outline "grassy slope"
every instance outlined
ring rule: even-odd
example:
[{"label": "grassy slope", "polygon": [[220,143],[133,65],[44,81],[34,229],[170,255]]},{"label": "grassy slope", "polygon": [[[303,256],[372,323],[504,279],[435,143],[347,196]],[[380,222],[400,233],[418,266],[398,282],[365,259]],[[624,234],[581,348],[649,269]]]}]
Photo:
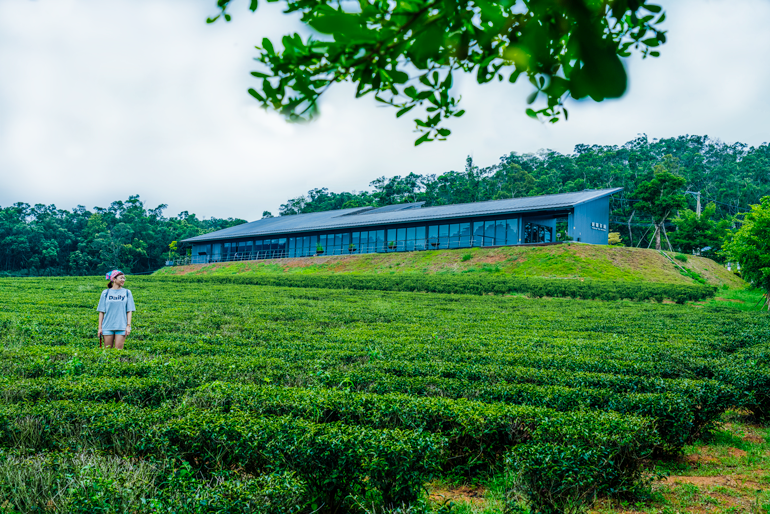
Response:
[{"label": "grassy slope", "polygon": [[[692,284],[693,280],[682,275],[670,261],[654,250],[577,244],[564,244],[541,247],[512,247],[425,251],[419,252],[265,260],[165,268],[155,273],[159,275],[198,274],[209,275],[225,275],[245,273],[424,273],[431,274],[482,273],[498,273],[516,276],[570,278],[640,282],[647,281],[667,283]],[[676,262],[694,271],[710,284],[720,286],[727,285],[730,289],[746,287],[744,282],[710,259],[688,256],[687,262]]]}]

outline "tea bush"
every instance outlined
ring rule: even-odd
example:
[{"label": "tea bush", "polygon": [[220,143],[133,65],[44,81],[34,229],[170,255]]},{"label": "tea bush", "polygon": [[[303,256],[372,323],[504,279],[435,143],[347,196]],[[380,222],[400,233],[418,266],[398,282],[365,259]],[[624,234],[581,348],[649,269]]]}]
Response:
[{"label": "tea bush", "polygon": [[[63,511],[118,511],[131,503],[135,512],[265,512],[285,514],[348,512],[423,503],[425,482],[442,475],[454,480],[481,480],[493,473],[510,476],[514,494],[525,496],[534,510],[556,511],[588,504],[596,495],[630,495],[646,482],[644,463],[651,458],[669,459],[696,436],[709,432],[725,409],[739,406],[765,418],[770,410],[770,317],[766,314],[678,304],[608,300],[666,298],[684,302],[710,294],[711,288],[674,289],[565,281],[507,282],[491,275],[463,277],[351,277],[325,283],[328,277],[292,275],[291,288],[258,284],[262,277],[171,279],[128,277],[138,309],[125,351],[103,350],[97,347],[95,306],[103,281],[88,278],[0,279],[0,474],[18,486],[0,488],[0,503],[26,513],[44,504]],[[41,490],[58,491],[75,476],[77,485],[55,496]],[[504,295],[524,291],[530,298]],[[570,297],[607,299],[599,303]]]}]

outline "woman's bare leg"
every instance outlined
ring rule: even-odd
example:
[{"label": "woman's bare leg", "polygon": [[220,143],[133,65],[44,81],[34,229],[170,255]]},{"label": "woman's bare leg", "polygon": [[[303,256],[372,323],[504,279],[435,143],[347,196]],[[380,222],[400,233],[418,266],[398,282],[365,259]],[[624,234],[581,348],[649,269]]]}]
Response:
[{"label": "woman's bare leg", "polygon": [[124,347],[124,343],[126,338],[126,335],[121,335],[117,334],[113,337],[115,337],[115,341],[114,346],[117,349],[121,349],[121,351]]},{"label": "woman's bare leg", "polygon": [[104,347],[107,348],[112,348],[115,335],[104,335]]}]

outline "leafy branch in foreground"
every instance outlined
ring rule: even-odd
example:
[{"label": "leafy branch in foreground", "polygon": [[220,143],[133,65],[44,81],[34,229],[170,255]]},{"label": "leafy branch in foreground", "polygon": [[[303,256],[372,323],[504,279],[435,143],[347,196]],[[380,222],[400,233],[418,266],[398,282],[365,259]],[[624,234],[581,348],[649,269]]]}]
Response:
[{"label": "leafy branch in foreground", "polygon": [[[424,112],[414,120],[420,136],[414,144],[445,138],[451,133],[444,125],[445,120],[465,114],[451,90],[456,73],[475,73],[479,85],[495,80],[514,82],[524,75],[535,89],[526,100],[531,106],[541,98],[541,109],[527,108],[529,117],[556,122],[569,114],[563,104],[568,97],[578,99],[589,97],[596,101],[620,97],[627,88],[627,76],[620,58],[630,56],[633,49],[644,57],[660,55],[655,48],[666,42],[665,32],[657,27],[666,19],[661,7],[638,0],[405,0],[286,0],[286,13],[301,12],[302,22],[321,34],[321,40],[296,34],[283,36],[281,50],[265,37],[255,59],[264,66],[262,71],[251,72],[261,83],[248,92],[266,108],[273,108],[291,121],[310,120],[317,114],[319,97],[334,83],[350,81],[356,84],[356,98],[372,93],[377,100],[398,109],[397,118],[420,106]],[[226,11],[232,0],[217,0],[220,14],[207,20],[210,24],[222,17],[229,22],[232,16]],[[257,11],[258,0],[250,0],[250,10]]]}]

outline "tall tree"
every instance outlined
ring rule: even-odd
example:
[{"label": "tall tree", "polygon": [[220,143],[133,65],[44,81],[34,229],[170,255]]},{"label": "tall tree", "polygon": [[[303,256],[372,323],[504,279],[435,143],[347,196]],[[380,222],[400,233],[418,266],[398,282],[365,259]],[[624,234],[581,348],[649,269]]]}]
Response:
[{"label": "tall tree", "polygon": [[[453,78],[457,73],[474,74],[478,84],[507,79],[512,84],[524,76],[534,87],[527,101],[532,104],[542,97],[541,109],[527,109],[528,115],[555,121],[568,116],[563,103],[568,96],[577,99],[589,97],[596,101],[620,97],[627,89],[627,75],[620,59],[636,51],[644,57],[660,55],[656,48],[667,40],[659,25],[666,18],[660,6],[640,0],[526,0],[522,2],[478,0],[408,0],[396,2],[381,0],[343,1],[286,0],[286,13],[300,13],[303,22],[324,36],[303,38],[298,34],[283,36],[281,49],[268,39],[263,39],[256,59],[263,69],[251,73],[261,82],[248,92],[265,107],[274,109],[293,121],[315,117],[320,96],[334,84],[349,81],[356,84],[356,98],[371,93],[377,100],[397,108],[398,118],[418,106],[426,106],[421,116],[414,120],[421,135],[414,144],[447,137],[451,131],[442,125],[446,119],[463,115],[458,99],[452,93]],[[207,21],[232,18],[226,11],[232,0],[216,0],[221,13]],[[258,0],[250,0],[250,9],[256,12]]]},{"label": "tall tree", "polygon": [[748,281],[765,292],[765,308],[770,311],[770,195],[762,198],[760,204],[752,205],[750,211],[746,214],[740,227],[730,235],[724,245],[724,253],[732,260],[736,261],[740,264],[742,276]]},{"label": "tall tree", "polygon": [[685,252],[693,252],[700,255],[703,248],[709,248],[706,255],[717,256],[721,248],[722,242],[725,238],[732,224],[732,219],[726,219],[718,220],[714,219],[716,208],[714,202],[707,204],[700,215],[689,209],[681,210],[678,216],[671,220],[676,227],[676,231],[671,236],[671,240],[678,249]]},{"label": "tall tree", "polygon": [[411,173],[404,177],[397,175],[389,179],[383,176],[376,179],[369,184],[375,189],[372,195],[378,206],[383,206],[402,203],[412,203],[424,199],[424,188],[421,176],[414,173]]},{"label": "tall tree", "polygon": [[[664,165],[657,165],[654,178],[650,181],[641,183],[636,190],[636,195],[639,200],[636,208],[650,215],[655,229],[653,236],[655,242],[656,250],[661,250],[661,234],[665,235],[665,222],[676,210],[686,208],[686,201],[682,188],[686,182],[684,178],[667,171]],[[669,250],[672,248],[669,241]]]}]

